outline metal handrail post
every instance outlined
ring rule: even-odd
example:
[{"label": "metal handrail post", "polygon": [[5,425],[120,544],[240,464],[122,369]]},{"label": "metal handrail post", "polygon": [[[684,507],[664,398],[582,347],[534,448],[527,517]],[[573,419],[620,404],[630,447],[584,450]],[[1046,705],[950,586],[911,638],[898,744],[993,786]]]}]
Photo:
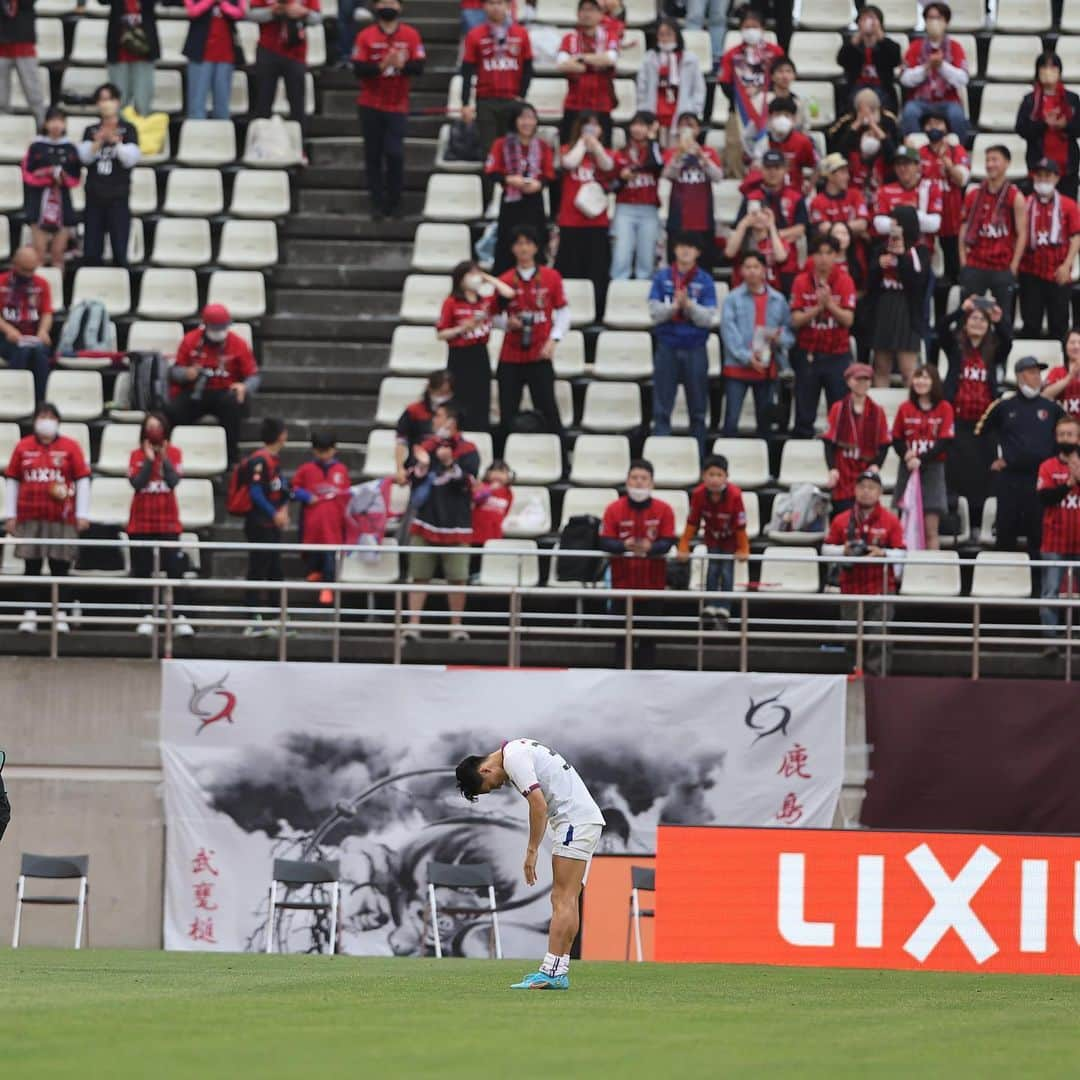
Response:
[{"label": "metal handrail post", "polygon": [[[50,659],[58,659],[58,651],[59,631],[58,627],[59,611],[59,585],[54,581],[50,587],[51,622],[50,627]],[[53,568],[50,562],[50,573]]]},{"label": "metal handrail post", "polygon": [[519,627],[521,608],[521,597],[517,589],[512,589],[509,598],[508,658],[508,666],[512,668],[520,667],[520,644]]},{"label": "metal handrail post", "polygon": [[624,670],[633,670],[633,617],[634,597],[627,597],[626,606]]},{"label": "metal handrail post", "polygon": [[[1071,603],[1066,609],[1065,662],[1065,681],[1071,681],[1072,661],[1072,639],[1073,617],[1073,606]],[[1073,569],[1070,565],[1066,570],[1066,593],[1071,599],[1074,595],[1074,578]]]},{"label": "metal handrail post", "polygon": [[287,586],[282,584],[279,591],[279,617],[278,658],[279,662],[285,662],[287,658],[287,627],[288,611]]},{"label": "metal handrail post", "polygon": [[748,597],[744,594],[740,599],[740,615],[741,619],[739,657],[739,670],[743,673],[748,672],[748,651],[749,641],[748,618]]},{"label": "metal handrail post", "polygon": [[[334,624],[332,642],[332,663],[339,663],[341,650],[341,629],[340,631],[342,612],[342,590],[340,586],[334,589]],[[339,551],[335,557],[335,582],[340,583],[342,571],[342,555]]]},{"label": "metal handrail post", "polygon": [[[151,659],[158,660],[160,646],[156,621],[161,607],[160,600],[160,589],[157,581],[160,570],[160,547],[155,545],[152,552],[152,573],[155,583],[152,587],[151,596],[151,616],[152,620],[151,645]],[[171,653],[167,651],[165,656],[171,659]]]},{"label": "metal handrail post", "polygon": [[[173,649],[174,629],[173,625],[174,607],[174,589],[170,578],[165,587],[165,616],[164,639],[164,659],[173,659]],[[157,635],[155,630],[155,640]]]},{"label": "metal handrail post", "polygon": [[855,669],[860,675],[864,672],[865,649],[864,634],[864,601],[862,595],[859,595],[856,602],[857,606],[856,612]]},{"label": "metal handrail post", "polygon": [[400,666],[402,659],[402,593],[399,588],[394,594],[393,652],[392,663]]},{"label": "metal handrail post", "polygon": [[980,663],[980,606],[978,602],[973,605],[972,626],[972,668],[971,679],[976,681],[979,677]]}]

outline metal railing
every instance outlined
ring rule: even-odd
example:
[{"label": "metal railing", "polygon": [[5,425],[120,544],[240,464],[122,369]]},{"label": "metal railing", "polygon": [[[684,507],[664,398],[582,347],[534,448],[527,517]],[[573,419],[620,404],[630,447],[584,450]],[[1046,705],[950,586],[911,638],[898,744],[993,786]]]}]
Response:
[{"label": "metal railing", "polygon": [[[622,643],[622,665],[633,668],[635,647],[645,640],[694,646],[697,670],[704,670],[709,646],[736,647],[738,671],[747,671],[753,646],[815,645],[824,650],[852,649],[855,670],[863,670],[871,649],[883,654],[897,645],[931,647],[969,653],[970,676],[977,679],[988,649],[1010,649],[1030,655],[1054,645],[1064,652],[1064,677],[1071,680],[1075,647],[1073,597],[984,596],[845,594],[834,591],[787,591],[758,580],[728,592],[704,590],[705,567],[714,557],[701,550],[691,556],[692,578],[700,587],[662,591],[607,588],[605,583],[543,585],[524,582],[524,567],[558,558],[583,556],[606,562],[604,553],[519,547],[463,549],[476,556],[516,561],[516,580],[492,584],[416,584],[395,580],[368,580],[342,571],[348,558],[407,556],[418,549],[392,544],[352,547],[282,543],[281,553],[334,553],[338,581],[252,581],[235,579],[97,576],[92,573],[61,577],[0,575],[0,628],[20,622],[23,607],[45,608],[46,604],[11,597],[13,590],[48,589],[49,656],[60,656],[60,620],[77,622],[80,628],[129,631],[148,616],[154,629],[148,647],[151,658],[172,658],[180,616],[195,630],[242,631],[251,628],[276,635],[278,660],[288,660],[290,636],[329,637],[329,660],[340,662],[343,638],[356,635],[391,639],[393,664],[405,662],[406,630],[415,629],[424,635],[447,630],[448,612],[423,612],[419,624],[410,623],[409,596],[464,594],[467,601],[484,601],[461,614],[463,628],[489,639],[504,639],[508,666],[521,665],[523,643],[564,641]],[[157,570],[164,550],[177,548],[201,553],[251,551],[245,542],[80,540],[53,542],[84,548],[152,547]],[[903,559],[825,556],[772,550],[767,561],[819,568],[853,563],[881,566],[883,580]],[[993,617],[1001,608],[1028,613],[1048,607],[1062,612],[1059,636],[1050,639],[1034,622],[998,621]],[[922,552],[918,567],[974,568],[977,560]],[[1047,563],[1017,559],[993,564],[996,568],[1062,566],[1080,583],[1080,561]],[[177,603],[177,593],[218,593],[235,602],[212,604]],[[250,589],[274,596],[273,606],[248,607],[242,595]],[[956,620],[912,621],[909,616],[928,605]],[[704,609],[710,606],[729,608],[732,617],[725,623],[713,622]],[[424,547],[425,554],[462,553],[463,547]],[[142,593],[118,602],[103,595],[110,591]],[[312,603],[324,589],[331,592],[331,604]],[[747,562],[760,565],[767,557],[754,553]],[[570,613],[558,601],[573,601]],[[149,592],[153,603],[138,602]],[[366,603],[349,600],[361,593]]]}]

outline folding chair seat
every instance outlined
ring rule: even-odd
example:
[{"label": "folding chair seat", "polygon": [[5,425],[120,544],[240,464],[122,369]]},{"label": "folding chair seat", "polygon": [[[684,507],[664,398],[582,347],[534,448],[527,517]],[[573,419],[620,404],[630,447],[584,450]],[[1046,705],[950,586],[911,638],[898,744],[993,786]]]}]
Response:
[{"label": "folding chair seat", "polygon": [[930,551],[907,551],[904,560],[904,565],[900,591],[902,595],[937,597],[955,597],[961,594],[961,582],[958,552],[952,551]]},{"label": "folding chair seat", "polygon": [[208,479],[186,477],[180,481],[175,490],[178,503],[181,525],[186,531],[207,528],[214,524],[215,516],[214,491],[212,481]]},{"label": "folding chair seat", "polygon": [[758,438],[717,438],[712,445],[712,453],[726,457],[729,464],[729,476],[731,481],[741,489],[763,487],[769,483],[770,475],[767,440]]},{"label": "folding chair seat", "polygon": [[597,340],[594,361],[593,374],[595,378],[621,380],[650,378],[653,373],[652,337],[645,331],[625,331],[603,330]]},{"label": "folding chair seat", "polygon": [[596,321],[596,306],[595,287],[591,281],[584,279],[576,279],[564,278],[563,284],[567,302],[570,312],[571,325],[575,327],[586,326]]},{"label": "folding chair seat", "polygon": [[375,423],[382,426],[394,427],[406,407],[419,399],[424,392],[426,382],[425,378],[387,376],[382,379],[379,386]]},{"label": "folding chair seat", "polygon": [[231,216],[251,218],[282,218],[289,214],[291,206],[291,194],[288,174],[282,169],[245,169],[237,170],[229,210]]},{"label": "folding chair seat", "polygon": [[171,430],[171,442],[179,448],[183,455],[183,470],[186,477],[210,477],[223,474],[227,470],[228,462],[225,429],[216,425],[196,424],[192,425],[178,425]]},{"label": "folding chair seat", "polygon": [[184,335],[184,328],[181,322],[174,321],[135,320],[128,330],[127,351],[141,351],[160,352],[167,356],[174,356]]},{"label": "folding chair seat", "polygon": [[789,53],[800,76],[822,79],[839,78],[843,72],[835,60],[842,42],[840,34],[833,32],[817,32],[800,30],[794,32],[791,39]]},{"label": "folding chair seat", "polygon": [[687,436],[653,436],[647,437],[642,455],[653,464],[655,472],[654,479],[657,487],[684,487],[696,482],[700,474],[700,454],[697,440]]},{"label": "folding chair seat", "polygon": [[435,371],[445,369],[447,365],[448,345],[438,339],[432,325],[424,326],[397,326],[392,334],[389,370],[395,374],[428,375]]},{"label": "folding chair seat", "polygon": [[[629,441],[622,435],[579,435],[574,445],[570,478],[572,484],[592,487],[624,484],[629,469],[630,459]],[[507,450],[508,460],[515,461]]]},{"label": "folding chair seat", "polygon": [[80,421],[95,419],[105,410],[101,374],[96,371],[57,370],[50,372],[46,386],[46,399],[55,405],[65,420]]},{"label": "folding chair seat", "polygon": [[609,284],[605,309],[604,325],[615,329],[626,330],[649,330],[652,324],[648,309],[648,297],[651,286],[651,281],[630,279],[626,280],[613,281]]},{"label": "folding chair seat", "polygon": [[532,434],[512,433],[508,436],[504,449],[504,458],[512,464],[519,482],[530,485],[542,485],[556,483],[562,476],[563,468],[561,443],[559,437],[553,434]]},{"label": "folding chair seat", "polygon": [[401,300],[400,317],[408,322],[432,325],[436,322],[443,303],[451,290],[451,279],[449,275],[437,275],[409,274],[405,281]]},{"label": "folding chair seat", "polygon": [[379,428],[371,431],[368,437],[363,473],[364,477],[383,477],[393,473],[396,469],[394,453],[396,442],[396,434],[394,430]]},{"label": "folding chair seat", "polygon": [[155,265],[173,267],[195,267],[207,265],[213,259],[209,221],[197,218],[161,218],[155,229],[153,250],[150,261]]},{"label": "folding chair seat", "polygon": [[636,949],[637,962],[643,962],[644,956],[641,929],[641,919],[646,918],[655,918],[655,908],[642,908],[640,902],[642,892],[655,893],[656,883],[656,873],[654,868],[631,866],[631,888],[625,959],[629,962],[630,956],[631,933],[633,932]]},{"label": "folding chair seat", "polygon": [[560,515],[559,530],[564,528],[571,517],[586,515],[602,518],[606,507],[618,498],[618,491],[613,487],[574,487],[564,492]]},{"label": "folding chair seat", "polygon": [[761,587],[772,591],[802,593],[817,593],[820,585],[816,549],[812,547],[794,546],[770,546],[765,549],[761,567]]},{"label": "folding chair seat", "polygon": [[[269,953],[274,951],[274,939],[277,928],[277,916],[282,911],[308,911],[318,921],[320,916],[328,916],[328,955],[335,955],[338,929],[340,894],[340,863],[336,860],[321,862],[275,859],[269,891],[269,910],[265,951]],[[311,892],[308,900],[293,899],[294,891],[310,886]],[[278,884],[285,886],[284,896],[278,896]]]},{"label": "folding chair seat", "polygon": [[140,424],[108,423],[103,427],[98,459],[94,466],[99,473],[114,476],[127,476],[131,454],[139,445]]},{"label": "folding chair seat", "polygon": [[515,485],[513,502],[503,522],[503,532],[505,537],[534,539],[546,535],[552,528],[551,517],[550,490],[546,487],[523,485]]},{"label": "folding chair seat", "polygon": [[[249,124],[245,140],[243,163],[247,167],[275,169],[280,170],[301,165],[303,158],[303,146],[301,128],[298,122],[275,117],[252,120]],[[267,146],[266,130],[283,129],[287,146],[283,153],[268,156],[260,149]],[[269,145],[275,145],[282,140],[274,138]]]},{"label": "folding chair seat", "polygon": [[[74,948],[79,949],[85,943],[89,947],[89,915],[87,903],[89,890],[88,867],[89,855],[51,856],[23,853],[21,857],[20,872],[17,882],[14,926],[12,948],[19,948],[23,905],[60,906],[73,906],[77,908]],[[33,879],[55,881],[78,881],[76,894],[26,894],[27,881]]]},{"label": "folding chair seat", "polygon": [[137,314],[144,318],[176,320],[193,317],[198,309],[198,285],[194,269],[174,268],[154,268],[146,271],[142,276]]},{"label": "folding chair seat", "polygon": [[[1010,34],[994,34],[990,39],[986,73],[986,78],[998,81],[1006,81],[1030,83],[1033,76],[1035,61],[1042,51],[1042,44],[1038,35]],[[968,57],[969,67],[974,67],[974,56],[969,52]]]},{"label": "folding chair seat", "polygon": [[171,169],[166,180],[165,199],[161,210],[165,215],[184,217],[204,217],[222,214],[224,207],[224,193],[221,172],[216,169],[198,168]]},{"label": "folding chair seat", "polygon": [[277,264],[279,256],[277,228],[272,221],[246,221],[228,220],[223,226],[220,238],[217,263],[223,267],[242,269],[255,269],[272,268]]},{"label": "folding chair seat", "polygon": [[0,163],[21,163],[28,147],[37,134],[37,126],[33,117],[28,115],[0,114]]},{"label": "folding chair seat", "polygon": [[466,222],[482,218],[484,210],[480,178],[472,175],[438,174],[430,177],[427,185],[422,217],[434,221]]},{"label": "folding chair seat", "polygon": [[89,511],[89,520],[95,524],[124,528],[128,524],[133,491],[127,477],[99,477],[92,478]]},{"label": "folding chair seat", "polygon": [[35,405],[35,396],[33,375],[30,371],[0,368],[0,420],[16,420],[29,417],[33,413]]},{"label": "folding chair seat", "polygon": [[[440,925],[440,914],[458,919],[465,918],[490,919],[490,953],[494,959],[503,959],[498,919],[494,872],[488,864],[444,863],[431,861],[427,864],[428,904],[424,912],[423,940],[427,940],[429,931],[433,938],[436,958],[443,958],[442,929]],[[466,905],[460,902],[453,905],[438,905],[437,894],[438,888],[448,888],[458,892],[465,890],[477,890],[486,894],[487,904]]]},{"label": "folding chair seat", "polygon": [[[563,78],[534,78],[530,83],[525,99],[535,108],[542,122],[559,121],[562,117],[568,82]],[[572,25],[576,20],[576,16],[569,21]]]},{"label": "folding chair seat", "polygon": [[827,481],[828,473],[824,452],[824,444],[819,439],[789,439],[783,444],[778,480],[780,486],[789,487],[798,483],[808,483],[823,487]]},{"label": "folding chair seat", "polygon": [[[485,540],[481,557],[480,584],[489,587],[533,587],[539,584],[539,561],[536,553],[537,547],[535,539],[508,538]],[[507,550],[516,550],[529,549],[530,555],[506,554]]]},{"label": "folding chair seat", "polygon": [[471,258],[472,246],[469,227],[462,224],[442,224],[425,222],[418,226],[414,239],[411,265],[414,270],[425,273],[448,273],[459,263]]},{"label": "folding chair seat", "polygon": [[181,125],[176,161],[184,166],[197,166],[218,167],[235,162],[237,154],[236,130],[232,120],[216,119],[187,119]]},{"label": "folding chair seat", "polygon": [[581,425],[584,430],[599,432],[624,432],[641,425],[642,421],[641,387],[635,382],[603,382],[595,381],[589,383],[586,388]]},{"label": "folding chair seat", "polygon": [[1002,551],[980,551],[976,557],[970,593],[970,597],[996,599],[1025,599],[1031,596],[1031,570],[1027,553]]},{"label": "folding chair seat", "polygon": [[261,318],[266,312],[266,302],[265,279],[262,273],[255,271],[229,270],[218,270],[211,273],[208,290],[207,304],[224,304],[235,319],[248,320]]}]

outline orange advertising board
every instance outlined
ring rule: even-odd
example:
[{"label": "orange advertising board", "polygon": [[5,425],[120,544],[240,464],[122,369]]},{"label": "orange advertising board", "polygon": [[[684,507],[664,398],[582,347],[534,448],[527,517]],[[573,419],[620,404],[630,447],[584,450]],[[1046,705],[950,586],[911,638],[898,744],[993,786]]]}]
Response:
[{"label": "orange advertising board", "polygon": [[1080,837],[1070,836],[673,827],[658,830],[656,959],[662,961],[749,963],[1015,973],[1080,974]]},{"label": "orange advertising board", "polygon": [[[651,855],[619,855],[596,855],[590,863],[587,885],[583,892],[581,935],[581,960],[625,960],[627,952],[632,867],[655,868],[655,857]],[[654,960],[654,918],[641,918],[642,958],[648,961]],[[655,894],[643,893],[639,898],[642,909],[655,909]],[[630,940],[630,959],[636,959],[636,945]]]}]

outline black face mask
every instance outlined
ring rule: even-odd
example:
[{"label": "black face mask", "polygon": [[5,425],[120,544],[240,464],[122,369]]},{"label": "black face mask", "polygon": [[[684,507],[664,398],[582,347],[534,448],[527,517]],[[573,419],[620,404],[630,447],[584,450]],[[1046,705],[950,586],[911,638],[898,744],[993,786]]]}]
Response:
[{"label": "black face mask", "polygon": [[1074,443],[1066,443],[1058,442],[1056,445],[1056,449],[1059,454],[1066,456],[1080,453],[1080,446]]},{"label": "black face mask", "polygon": [[375,8],[375,15],[377,20],[381,22],[392,22],[396,20],[399,13],[397,9],[386,7]]},{"label": "black face mask", "polygon": [[926,133],[931,144],[935,144],[939,142],[944,138],[946,133],[939,129],[932,129]]}]

